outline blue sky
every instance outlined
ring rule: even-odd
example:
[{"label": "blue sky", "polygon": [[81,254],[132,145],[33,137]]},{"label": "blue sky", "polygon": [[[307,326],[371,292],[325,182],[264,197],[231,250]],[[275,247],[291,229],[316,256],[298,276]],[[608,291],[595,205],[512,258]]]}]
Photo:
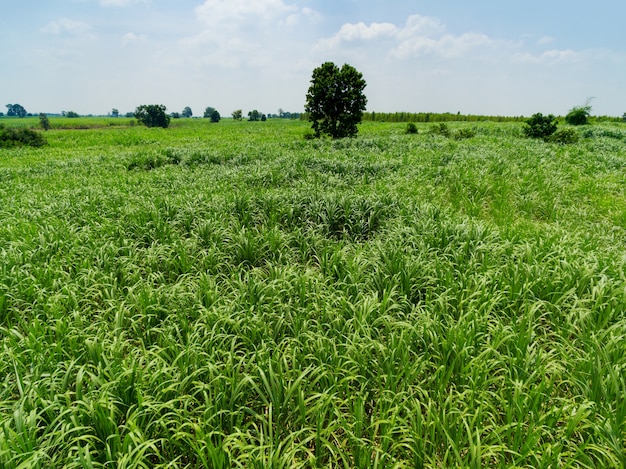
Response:
[{"label": "blue sky", "polygon": [[81,114],[106,114],[114,107],[125,113],[142,104],[165,104],[169,111],[180,111],[188,105],[197,116],[209,105],[227,116],[236,109],[275,113],[279,109],[302,112],[312,70],[325,61],[351,64],[364,74],[369,111],[452,112],[497,115],[529,115],[536,112],[562,114],[592,97],[593,114],[621,116],[626,110],[626,1],[574,1],[414,0],[16,0],[4,3],[0,23],[0,63],[4,64],[0,79],[0,101],[21,104],[29,111],[53,113],[72,110]]}]

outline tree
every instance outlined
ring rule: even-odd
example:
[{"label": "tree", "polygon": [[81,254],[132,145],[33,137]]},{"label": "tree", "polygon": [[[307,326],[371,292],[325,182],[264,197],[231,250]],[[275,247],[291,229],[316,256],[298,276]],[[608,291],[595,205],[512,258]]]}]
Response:
[{"label": "tree", "polygon": [[167,128],[170,122],[170,118],[166,113],[166,106],[162,105],[139,105],[134,112],[134,117],[141,123],[149,127],[158,127]]},{"label": "tree", "polygon": [[50,129],[50,123],[48,118],[46,114],[44,113],[40,113],[39,116],[40,122],[40,126],[46,131]]},{"label": "tree", "polygon": [[203,117],[206,118],[210,118],[212,114],[216,109],[210,106],[205,109]]},{"label": "tree", "polygon": [[251,121],[257,121],[259,120],[261,115],[258,110],[255,109],[255,110],[248,112],[248,120]]},{"label": "tree", "polygon": [[557,122],[555,116],[551,114],[547,116],[543,116],[541,113],[537,113],[530,117],[526,122],[526,127],[523,129],[526,135],[531,138],[540,138],[545,139],[556,132],[557,128]]},{"label": "tree", "polygon": [[111,116],[116,118],[119,117],[119,110],[115,108],[113,108],[111,112]]},{"label": "tree", "polygon": [[7,104],[6,106],[8,110],[7,115],[9,117],[18,117],[22,118],[26,116],[27,112],[24,107],[19,104]]},{"label": "tree", "polygon": [[361,74],[352,66],[345,64],[339,69],[333,62],[326,62],[313,71],[311,82],[306,98],[306,105],[305,110],[308,114],[316,137],[326,134],[333,138],[354,137],[358,132],[357,126],[362,120],[363,112],[366,107],[367,99],[363,93],[366,83]]},{"label": "tree", "polygon": [[190,107],[185,107],[181,113],[182,117],[187,118],[191,118],[193,115],[192,111]]},{"label": "tree", "polygon": [[73,111],[68,111],[65,115],[66,117],[71,118],[78,118],[79,116],[79,114]]},{"label": "tree", "polygon": [[622,119],[625,123],[626,121],[626,112],[625,112],[622,117]]},{"label": "tree", "polygon": [[210,120],[212,123],[216,123],[220,121],[221,117],[219,112],[217,110],[213,110],[212,114],[211,112]]},{"label": "tree", "polygon": [[588,119],[591,115],[592,108],[590,104],[590,100],[588,100],[584,106],[576,106],[572,108],[566,116],[565,119],[568,124],[577,126],[580,125],[586,125],[589,123]]},{"label": "tree", "polygon": [[233,111],[231,115],[232,115],[233,120],[241,121],[242,119],[242,110],[240,109]]}]

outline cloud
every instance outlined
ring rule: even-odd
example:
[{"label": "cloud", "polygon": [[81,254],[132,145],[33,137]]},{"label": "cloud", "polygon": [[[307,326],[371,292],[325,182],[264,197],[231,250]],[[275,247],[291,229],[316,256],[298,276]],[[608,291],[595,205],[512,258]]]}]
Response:
[{"label": "cloud", "polygon": [[147,4],[151,2],[151,0],[100,0],[100,5],[105,6],[127,6],[134,3],[140,3]]},{"label": "cloud", "polygon": [[570,49],[562,50],[553,49],[553,50],[546,51],[540,54],[534,54],[527,52],[522,52],[518,53],[513,56],[513,61],[519,63],[551,64],[562,63],[577,63],[582,61],[584,54]]},{"label": "cloud", "polygon": [[145,35],[139,35],[139,36],[131,32],[124,34],[122,41],[122,46],[126,46],[130,44],[142,42],[145,42],[147,38],[146,37]]},{"label": "cloud", "polygon": [[308,7],[300,7],[285,0],[256,0],[252,2],[248,0],[205,0],[202,4],[195,8],[196,18],[201,27],[200,31],[179,41],[181,47],[193,54],[193,65],[216,65],[230,69],[241,66],[257,68],[269,66],[273,63],[281,63],[302,45],[302,37],[306,35],[308,26],[316,24],[321,18],[318,12]]},{"label": "cloud", "polygon": [[92,29],[90,25],[86,23],[65,18],[62,18],[48,23],[41,31],[46,34],[58,36],[63,35],[80,36],[89,35]]},{"label": "cloud", "polygon": [[459,35],[448,33],[444,24],[438,18],[418,15],[410,15],[403,27],[390,23],[372,23],[368,25],[362,23],[345,23],[334,36],[318,41],[317,48],[323,50],[344,49],[348,47],[366,47],[370,50],[377,45],[388,43],[386,54],[390,57],[402,60],[430,54],[438,55],[447,58],[463,56],[476,49],[493,46],[497,42],[484,34],[472,33],[466,33]]}]

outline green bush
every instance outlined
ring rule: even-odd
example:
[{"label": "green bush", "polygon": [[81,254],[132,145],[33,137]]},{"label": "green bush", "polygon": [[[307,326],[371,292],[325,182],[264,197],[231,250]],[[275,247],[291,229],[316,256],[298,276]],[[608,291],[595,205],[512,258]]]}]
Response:
[{"label": "green bush", "polygon": [[448,126],[445,122],[441,122],[441,123],[436,124],[431,127],[431,132],[434,134],[441,135],[445,137],[449,137],[451,136],[451,132],[449,127]]},{"label": "green bush", "polygon": [[575,129],[571,128],[563,128],[565,129],[560,129],[553,134],[546,138],[546,141],[553,143],[562,144],[572,144],[578,142],[579,136]]},{"label": "green bush", "polygon": [[577,106],[571,109],[567,115],[566,115],[565,119],[568,124],[577,126],[580,125],[588,125],[590,115],[592,107],[588,104],[584,106]]},{"label": "green bush", "polygon": [[476,133],[475,129],[463,128],[465,129],[460,129],[454,134],[454,138],[458,140],[463,139],[467,139],[475,137]]},{"label": "green bush", "polygon": [[556,132],[557,128],[557,124],[556,117],[553,115],[544,116],[540,113],[535,113],[530,119],[526,120],[526,126],[524,129],[525,136],[532,138],[540,138],[545,139]]},{"label": "green bush", "polygon": [[409,122],[406,127],[405,132],[407,134],[417,134],[418,132],[418,130],[416,126],[413,122]]},{"label": "green bush", "polygon": [[6,128],[0,125],[0,148],[8,148],[22,146],[40,147],[46,145],[47,141],[41,133],[30,129],[23,128],[19,129],[11,128]]}]

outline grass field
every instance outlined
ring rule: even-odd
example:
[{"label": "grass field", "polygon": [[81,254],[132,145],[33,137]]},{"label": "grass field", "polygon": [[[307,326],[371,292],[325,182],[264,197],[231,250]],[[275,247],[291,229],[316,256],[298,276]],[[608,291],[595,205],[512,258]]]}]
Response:
[{"label": "grass field", "polygon": [[[451,129],[474,128],[475,137],[458,140],[431,133],[427,124],[418,124],[418,135],[404,135],[405,124],[364,123],[356,140],[304,140],[305,122],[277,120],[210,124],[204,120],[173,120],[169,130],[113,125],[106,119],[87,121],[83,129],[64,130],[64,120],[52,118],[46,148],[0,150],[0,466],[4,468],[242,468],[625,467],[626,458],[626,124],[601,124],[579,128],[580,143],[564,146],[523,138],[520,123],[449,124]],[[4,120],[9,125],[37,125],[34,120]]]}]

